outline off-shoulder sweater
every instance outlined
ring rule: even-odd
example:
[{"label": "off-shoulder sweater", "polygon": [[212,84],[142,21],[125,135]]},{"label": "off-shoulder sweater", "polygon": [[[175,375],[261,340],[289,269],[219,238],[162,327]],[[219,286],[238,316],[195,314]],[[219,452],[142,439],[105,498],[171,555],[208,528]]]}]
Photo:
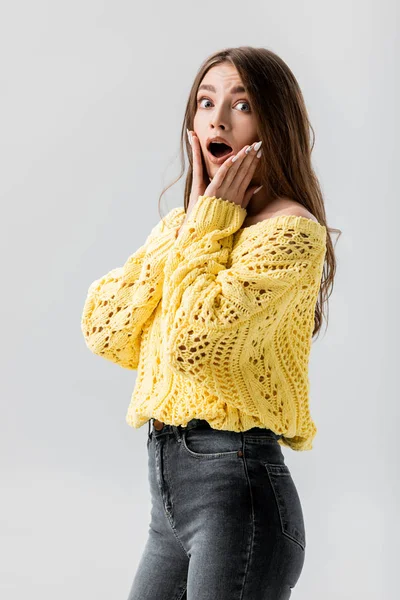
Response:
[{"label": "off-shoulder sweater", "polygon": [[[294,450],[311,450],[317,429],[310,413],[310,386],[308,370],[316,306],[326,250],[326,227],[303,216],[279,215],[242,228],[247,210],[236,203],[218,197],[201,196],[187,216],[183,207],[174,208],[154,227],[144,243],[124,264],[96,280],[89,287],[81,319],[81,327],[87,347],[94,353],[127,369],[137,370],[136,380],[125,421],[134,428],[140,428],[152,417],[173,425],[185,425],[193,418],[206,419],[213,429],[241,432],[254,427],[269,428],[282,436],[277,442]],[[184,223],[177,237],[177,228]]]}]

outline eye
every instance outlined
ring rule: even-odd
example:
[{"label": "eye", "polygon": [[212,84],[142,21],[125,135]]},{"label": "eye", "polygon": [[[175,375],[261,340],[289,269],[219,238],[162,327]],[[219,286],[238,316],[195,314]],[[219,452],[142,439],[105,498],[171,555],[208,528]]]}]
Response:
[{"label": "eye", "polygon": [[247,111],[240,111],[243,112],[250,112],[250,106],[248,102],[244,101],[239,101],[238,104],[246,104],[249,108],[249,110]]},{"label": "eye", "polygon": [[[244,104],[248,106],[248,110],[240,110],[240,112],[251,112],[250,105],[247,101],[240,101],[236,104]],[[212,103],[210,99],[206,97],[203,96],[198,99],[198,103],[201,104],[202,101],[205,100]]]}]

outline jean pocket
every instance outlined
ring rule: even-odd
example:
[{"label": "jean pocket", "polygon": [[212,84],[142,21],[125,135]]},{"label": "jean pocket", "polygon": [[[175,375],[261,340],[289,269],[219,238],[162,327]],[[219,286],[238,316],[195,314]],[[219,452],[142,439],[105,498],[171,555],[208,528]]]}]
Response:
[{"label": "jean pocket", "polygon": [[182,432],[182,445],[186,452],[196,458],[219,458],[232,456],[236,455],[241,448],[241,440],[240,433],[230,431],[210,429],[192,428]]},{"label": "jean pocket", "polygon": [[295,542],[305,551],[306,546],[305,526],[301,502],[294,482],[287,464],[280,464],[264,463],[274,494],[280,519],[282,533]]}]

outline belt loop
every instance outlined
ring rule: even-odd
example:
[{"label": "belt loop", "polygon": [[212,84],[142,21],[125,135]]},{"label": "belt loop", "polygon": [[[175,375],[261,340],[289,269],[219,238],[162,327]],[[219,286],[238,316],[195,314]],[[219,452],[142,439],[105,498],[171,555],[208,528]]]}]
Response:
[{"label": "belt loop", "polygon": [[177,441],[179,444],[182,440],[182,427],[181,425],[177,425],[177,426],[172,425],[172,430],[175,435]]}]

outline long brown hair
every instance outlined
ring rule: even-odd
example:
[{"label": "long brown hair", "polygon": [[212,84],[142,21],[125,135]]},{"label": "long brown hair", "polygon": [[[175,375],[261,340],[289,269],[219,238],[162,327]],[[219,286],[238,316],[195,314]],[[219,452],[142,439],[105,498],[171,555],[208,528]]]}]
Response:
[{"label": "long brown hair", "polygon": [[[197,107],[197,89],[209,69],[224,62],[229,62],[235,66],[248,93],[249,99],[258,121],[258,139],[262,140],[263,152],[261,160],[261,181],[271,200],[281,197],[290,198],[300,203],[317,218],[318,222],[327,228],[327,249],[318,298],[316,304],[313,337],[319,332],[324,316],[328,324],[328,299],[332,292],[336,267],[336,260],[330,232],[336,232],[339,238],[342,233],[340,229],[328,228],[327,223],[323,196],[319,182],[311,163],[311,154],[315,140],[315,134],[309,119],[303,96],[296,78],[286,63],[276,54],[269,49],[244,46],[219,50],[209,56],[200,67],[193,83],[187,103],[181,131],[181,144],[180,149],[181,171],[178,177],[160,193],[159,202],[164,193],[184,175],[185,167],[184,144],[189,161],[189,166],[184,189],[184,209],[187,210],[191,190],[193,169],[191,149],[187,137],[186,129],[192,130]],[[313,135],[312,146],[310,142],[310,129]]]}]

